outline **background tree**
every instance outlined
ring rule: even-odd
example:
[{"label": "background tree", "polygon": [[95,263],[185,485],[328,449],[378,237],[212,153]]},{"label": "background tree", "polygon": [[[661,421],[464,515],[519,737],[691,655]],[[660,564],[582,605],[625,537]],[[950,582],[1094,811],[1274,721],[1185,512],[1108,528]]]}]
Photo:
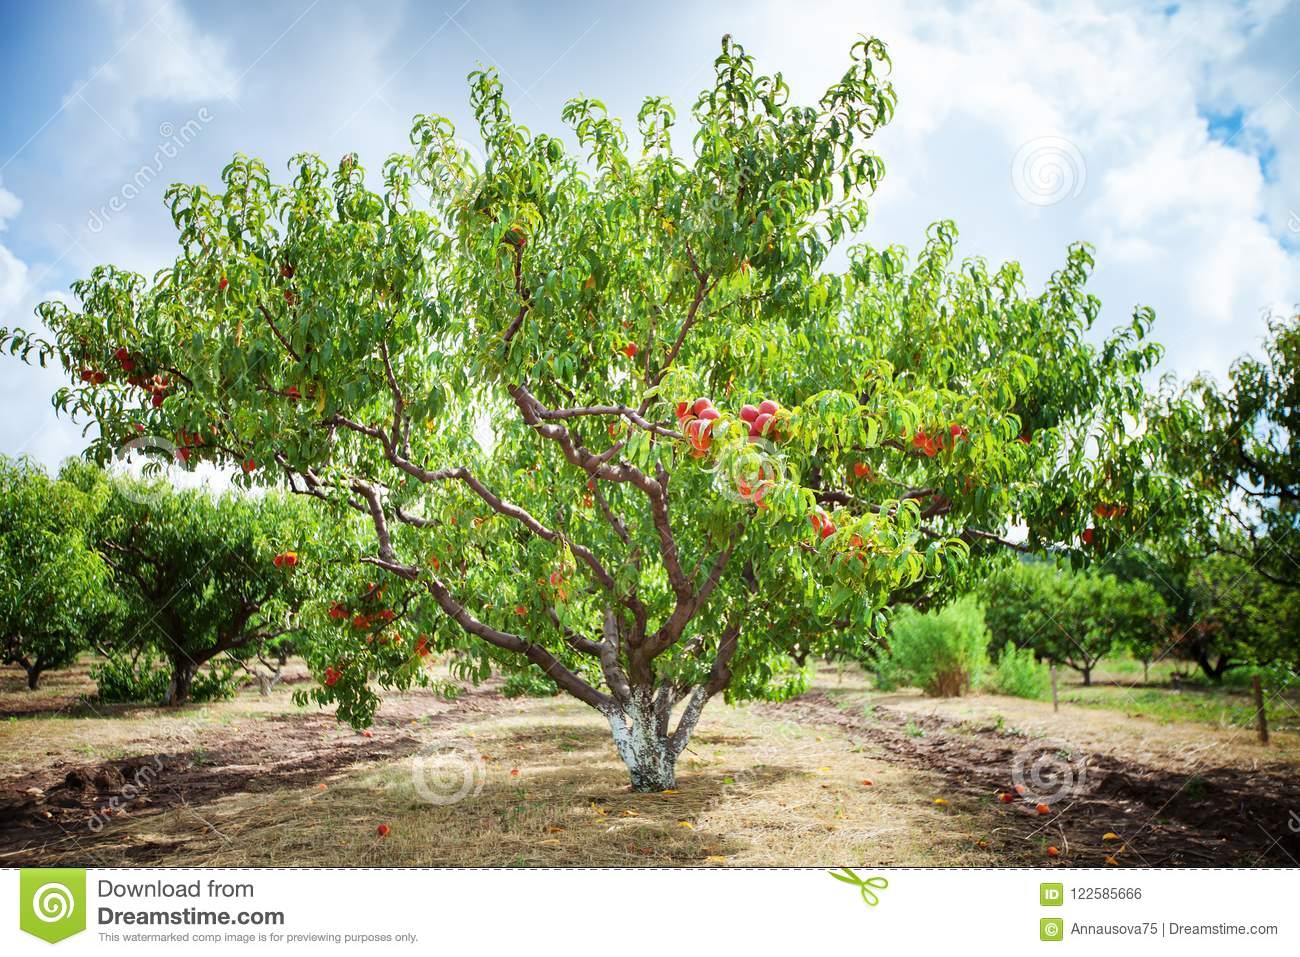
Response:
[{"label": "background tree", "polygon": [[1202,552],[1205,543],[1246,560],[1261,575],[1289,589],[1300,589],[1300,380],[1300,317],[1270,317],[1262,358],[1246,355],[1233,364],[1224,387],[1208,377],[1198,377],[1186,386],[1167,391],[1164,419],[1159,422],[1174,464],[1208,502],[1203,521],[1190,529],[1195,547],[1185,549],[1191,556]]},{"label": "background tree", "polygon": [[[812,106],[793,106],[783,77],[759,75],[741,46],[724,37],[713,84],[695,102],[693,156],[673,153],[671,104],[651,97],[639,112],[640,156],[599,101],[575,98],[562,111],[587,158],[570,157],[562,141],[515,124],[493,71],[469,77],[484,159],[476,169],[445,118],[417,116],[410,153],[389,157],[377,184],[349,154],[332,173],[313,155],[295,157],[290,184],[275,183],[261,162],[238,155],[223,172],[221,191],[178,184],[167,193],[183,251],[154,281],[106,266],[73,287],[78,303],[41,306],[52,341],[6,330],[0,340],[31,361],[58,361],[74,381],[54,398],[61,410],[99,423],[90,454],[102,460],[138,432],[179,437],[192,458],[239,464],[241,484],[280,484],[372,523],[372,564],[389,601],[432,602],[428,638],[472,669],[506,656],[530,664],[604,715],[636,789],[665,789],[706,701],[720,692],[743,698],[782,683],[793,647],[814,647],[831,627],[860,644],[883,626],[883,610],[899,588],[961,571],[970,548],[1002,544],[1013,521],[1029,525],[1031,549],[1051,542],[1081,553],[1106,550],[1127,526],[1145,520],[1159,480],[1154,443],[1124,427],[1144,410],[1140,377],[1156,359],[1147,313],[1097,347],[1085,341],[1099,305],[1084,289],[1092,256],[1077,246],[1042,294],[1027,294],[1014,264],[991,273],[978,259],[951,268],[956,231],[940,223],[914,269],[897,249],[853,251],[846,275],[826,272],[827,255],[860,227],[884,165],[864,145],[895,108],[884,45],[867,39],[853,46],[848,71]],[[373,710],[369,681],[405,680],[409,660],[339,654],[318,693],[359,722]],[[1084,529],[1100,500],[1111,524]]]},{"label": "background tree", "polygon": [[[154,650],[167,661],[167,684],[161,700],[166,704],[186,703],[199,670],[210,662],[236,662],[248,659],[270,642],[306,628],[302,608],[313,597],[321,575],[315,564],[315,527],[299,504],[275,495],[256,498],[234,494],[215,496],[204,490],[175,490],[165,483],[111,477],[90,465],[73,463],[65,468],[64,477],[90,494],[103,497],[91,533],[94,548],[111,571],[113,584],[121,598],[122,610],[106,648],[114,658],[138,649]],[[141,659],[149,669],[153,660],[147,655]]]},{"label": "background tree", "polygon": [[987,603],[986,620],[992,636],[991,648],[1000,649],[1009,643],[1018,648],[1032,648],[1040,657],[1079,670],[1085,686],[1091,685],[1092,671],[1100,660],[1115,649],[1140,645],[1154,635],[1168,635],[1167,609],[1159,593],[1142,581],[1122,581],[1114,576],[1087,569],[1076,572],[1056,562],[1028,562],[1007,565],[990,574],[979,590]]},{"label": "background tree", "polygon": [[1268,665],[1276,661],[1295,658],[1293,650],[1300,641],[1300,621],[1296,620],[1296,590],[1281,585],[1239,554],[1245,542],[1229,543],[1222,552],[1189,563],[1186,579],[1188,598],[1187,620],[1178,634],[1177,654],[1195,661],[1209,680],[1219,684],[1229,670],[1247,665]]},{"label": "background tree", "polygon": [[69,484],[51,479],[36,463],[0,458],[0,634],[4,664],[16,664],[24,669],[29,689],[36,689],[42,672],[67,666],[89,646],[95,631],[113,611],[114,602],[107,588],[107,569],[88,543],[87,529],[99,505],[94,498]]}]

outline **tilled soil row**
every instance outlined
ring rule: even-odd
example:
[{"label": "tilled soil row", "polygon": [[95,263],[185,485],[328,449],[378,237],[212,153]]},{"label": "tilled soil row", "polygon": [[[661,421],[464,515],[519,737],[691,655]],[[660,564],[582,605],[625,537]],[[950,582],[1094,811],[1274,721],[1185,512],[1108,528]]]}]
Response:
[{"label": "tilled soil row", "polygon": [[[89,847],[107,838],[126,819],[156,814],[181,804],[196,808],[228,796],[310,786],[349,768],[402,757],[417,751],[422,742],[409,731],[409,721],[419,713],[420,701],[403,702],[402,710],[387,709],[377,717],[369,736],[352,732],[328,714],[275,715],[253,720],[235,733],[221,728],[206,729],[186,749],[139,755],[99,764],[74,766],[62,762],[0,786],[0,861],[9,866],[40,863],[42,848],[53,842]],[[422,729],[471,719],[497,711],[501,700],[495,689],[465,693],[450,710],[423,718]]]},{"label": "tilled soil row", "polygon": [[[871,713],[846,711],[825,693],[813,692],[783,703],[758,705],[764,713],[800,722],[839,727],[856,742],[877,746],[897,764],[947,775],[951,791],[992,801],[1006,809],[1010,836],[1047,863],[1038,846],[1051,844],[1061,851],[1056,861],[1074,866],[1300,866],[1300,835],[1292,827],[1292,813],[1300,796],[1300,770],[1280,763],[1248,769],[1205,766],[1191,774],[1142,764],[1107,753],[1087,753],[1055,739],[1037,739],[990,725],[976,726],[931,715],[920,716],[878,706]],[[1048,814],[1037,813],[1039,801],[1048,801]],[[1011,794],[1014,800],[1002,806],[1000,794]],[[1017,782],[1023,782],[1025,794],[1016,795]]]}]

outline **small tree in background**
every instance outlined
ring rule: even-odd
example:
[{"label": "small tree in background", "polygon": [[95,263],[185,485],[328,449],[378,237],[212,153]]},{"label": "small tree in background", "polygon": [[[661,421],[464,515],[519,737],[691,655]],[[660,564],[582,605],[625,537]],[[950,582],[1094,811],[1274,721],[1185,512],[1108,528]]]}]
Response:
[{"label": "small tree in background", "polygon": [[96,499],[69,484],[51,479],[40,467],[30,462],[0,458],[0,650],[4,664],[16,664],[24,669],[29,689],[35,690],[44,671],[65,667],[89,646],[114,610],[114,600],[107,588],[107,568],[89,545],[87,532],[98,506]]},{"label": "small tree in background", "polygon": [[[1100,306],[1085,288],[1093,257],[1079,245],[1040,294],[1026,292],[1018,266],[954,261],[955,229],[938,223],[914,265],[900,249],[852,248],[844,275],[826,271],[828,255],[861,227],[884,164],[865,145],[895,109],[883,43],[856,43],[846,73],[810,106],[793,105],[782,75],[764,76],[728,37],[694,109],[693,156],[673,153],[674,107],[653,97],[639,111],[640,154],[598,100],[575,98],[563,110],[585,157],[514,122],[494,71],[471,74],[471,99],[485,160],[476,168],[446,118],[417,116],[410,153],[391,156],[374,178],[349,154],[332,172],[312,154],[294,158],[289,183],[275,183],[263,163],[236,155],[216,191],[178,184],[167,193],[182,252],[154,281],[106,266],[75,286],[76,306],[51,301],[39,309],[53,340],[0,329],[0,341],[30,361],[58,361],[73,381],[54,398],[59,409],[99,424],[89,454],[103,460],[138,433],[180,437],[190,459],[238,466],[241,484],[286,484],[329,508],[336,524],[356,512],[372,525],[369,562],[391,602],[430,601],[429,640],[474,670],[505,657],[536,668],[605,717],[635,789],[665,789],[706,703],[721,692],[738,699],[790,688],[792,650],[861,648],[883,629],[883,610],[900,588],[961,573],[970,552],[1004,546],[1012,522],[1029,526],[1028,549],[1052,545],[1085,554],[1103,552],[1149,515],[1151,501],[1178,501],[1158,470],[1159,449],[1141,429],[1143,375],[1157,359],[1147,310],[1098,346],[1085,341]],[[373,685],[408,681],[411,659],[336,631],[318,695],[360,723],[374,710]]]},{"label": "small tree in background", "polygon": [[1257,575],[1291,591],[1300,590],[1300,316],[1270,317],[1262,357],[1243,356],[1231,368],[1226,386],[1200,376],[1183,388],[1171,387],[1165,397],[1164,415],[1153,420],[1168,444],[1171,462],[1204,497],[1208,505],[1198,523],[1185,529],[1181,551],[1191,557],[1202,555],[1207,547],[1232,554],[1248,563]]},{"label": "small tree in background", "polygon": [[1296,660],[1295,650],[1300,644],[1300,623],[1297,614],[1297,590],[1278,584],[1274,576],[1267,575],[1236,553],[1245,544],[1238,542],[1217,553],[1190,563],[1185,581],[1189,602],[1188,621],[1178,634],[1177,654],[1195,661],[1209,680],[1219,684],[1229,670],[1246,665],[1268,665],[1276,661]]},{"label": "small tree in background", "polygon": [[[165,483],[109,477],[93,466],[72,463],[64,469],[65,479],[102,500],[90,532],[93,545],[110,570],[122,607],[106,649],[115,660],[129,657],[147,672],[154,668],[153,655],[133,656],[132,651],[156,652],[165,660],[167,677],[161,703],[175,705],[186,703],[202,667],[244,661],[275,639],[304,630],[312,619],[301,612],[315,595],[321,578],[315,539],[316,527],[300,504],[273,495],[257,498],[232,494],[214,496],[204,490],[176,491]],[[218,673],[207,681],[207,695],[224,693],[229,679]],[[122,673],[121,660],[111,678],[128,689],[133,676]],[[134,678],[150,689],[150,676],[131,666]]]},{"label": "small tree in background", "polygon": [[1079,671],[1086,687],[1098,662],[1113,650],[1141,643],[1153,635],[1168,635],[1165,603],[1158,593],[1143,581],[1120,581],[1117,577],[1088,570],[1075,572],[1052,562],[1011,563],[991,574],[980,589],[990,607],[987,616],[995,649],[1010,644],[1018,648],[1031,648],[1039,656]]}]

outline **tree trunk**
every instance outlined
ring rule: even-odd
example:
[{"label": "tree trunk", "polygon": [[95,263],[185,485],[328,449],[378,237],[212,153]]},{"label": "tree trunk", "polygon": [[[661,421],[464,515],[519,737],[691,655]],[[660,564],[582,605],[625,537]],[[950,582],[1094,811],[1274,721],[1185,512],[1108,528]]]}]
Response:
[{"label": "tree trunk", "polygon": [[1091,666],[1085,666],[1080,669],[1082,673],[1083,685],[1086,687],[1091,685],[1091,672],[1092,670]]},{"label": "tree trunk", "polygon": [[176,706],[185,704],[189,701],[190,690],[197,666],[189,663],[173,663],[170,681],[162,703],[166,706]]},{"label": "tree trunk", "polygon": [[26,673],[28,689],[34,691],[38,688],[40,674],[45,670],[45,665],[39,660],[34,664],[21,654],[5,658],[5,664],[13,663],[19,665]]},{"label": "tree trunk", "polygon": [[1220,656],[1216,662],[1212,664],[1208,654],[1198,649],[1194,654],[1194,658],[1206,676],[1215,684],[1220,684],[1224,674],[1229,666],[1229,659],[1225,656]]},{"label": "tree trunk", "polygon": [[658,792],[675,787],[675,763],[679,753],[672,739],[666,732],[666,721],[660,722],[649,693],[642,692],[633,696],[632,700],[620,710],[610,711],[606,715],[610,725],[615,745],[627,768],[633,790],[643,792]]}]

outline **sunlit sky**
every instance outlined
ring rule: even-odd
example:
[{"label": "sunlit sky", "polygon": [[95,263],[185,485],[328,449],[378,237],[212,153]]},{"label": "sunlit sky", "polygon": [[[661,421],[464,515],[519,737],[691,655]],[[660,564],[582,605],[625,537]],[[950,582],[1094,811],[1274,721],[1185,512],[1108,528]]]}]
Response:
[{"label": "sunlit sky", "polygon": [[[721,34],[731,33],[767,71],[784,71],[796,100],[812,100],[844,70],[857,34],[879,35],[890,46],[899,101],[895,122],[873,142],[888,168],[862,239],[918,247],[928,222],[952,217],[961,232],[960,254],[1021,261],[1032,288],[1040,285],[1075,239],[1096,244],[1099,266],[1092,289],[1103,299],[1102,327],[1124,323],[1137,303],[1157,310],[1156,336],[1168,346],[1164,372],[1222,374],[1234,356],[1258,346],[1265,310],[1291,312],[1300,295],[1300,2],[1117,4],[1086,0],[1058,4],[772,3],[523,3],[477,0],[442,3],[346,3],[333,0],[30,2],[0,2],[0,326],[29,325],[36,302],[67,293],[70,282],[104,261],[148,274],[173,259],[175,232],[161,199],[171,181],[214,182],[234,151],[258,155],[279,171],[293,152],[313,149],[331,160],[355,150],[372,171],[405,144],[414,113],[442,113],[469,130],[465,75],[480,64],[499,67],[515,115],[533,129],[561,133],[561,104],[576,93],[599,97],[634,130],[637,107],[647,94],[671,96],[683,118],[709,76]],[[79,424],[55,418],[48,399],[61,377],[0,356],[0,454],[33,456],[51,466],[82,449]]]}]

